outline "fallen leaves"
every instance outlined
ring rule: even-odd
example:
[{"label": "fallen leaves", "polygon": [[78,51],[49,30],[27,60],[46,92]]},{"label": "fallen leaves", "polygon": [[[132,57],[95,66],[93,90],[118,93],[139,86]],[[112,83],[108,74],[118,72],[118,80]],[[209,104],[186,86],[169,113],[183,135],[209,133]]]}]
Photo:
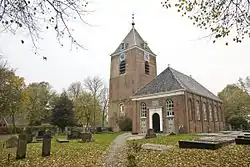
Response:
[{"label": "fallen leaves", "polygon": [[[93,167],[102,166],[102,157],[104,152],[110,144],[111,141],[116,138],[117,134],[97,134],[92,136],[97,140],[94,142],[84,143],[80,143],[76,140],[72,140],[68,143],[57,143],[55,138],[52,140],[51,155],[48,157],[41,157],[42,147],[42,143],[36,143],[28,144],[27,148],[27,152],[26,159],[15,161],[15,152],[12,152],[10,162],[7,162],[7,154],[6,150],[1,150],[0,155],[0,167],[9,167],[7,166],[16,167],[73,167],[78,167],[82,166],[89,167]],[[58,138],[62,138],[61,136]]]},{"label": "fallen leaves", "polygon": [[[166,151],[155,151],[141,150],[137,153],[135,153],[136,157],[137,166],[142,167],[184,167],[212,167],[210,166],[217,167],[248,167],[250,163],[250,146],[238,145],[232,144],[217,150],[190,149],[179,149],[177,146],[175,149],[171,149]],[[154,143],[172,145],[177,145],[178,140],[181,139],[194,138],[194,136],[188,135],[178,135],[174,136],[166,136],[148,140],[144,139],[133,142],[142,143]],[[129,146],[131,144],[129,140]]]}]

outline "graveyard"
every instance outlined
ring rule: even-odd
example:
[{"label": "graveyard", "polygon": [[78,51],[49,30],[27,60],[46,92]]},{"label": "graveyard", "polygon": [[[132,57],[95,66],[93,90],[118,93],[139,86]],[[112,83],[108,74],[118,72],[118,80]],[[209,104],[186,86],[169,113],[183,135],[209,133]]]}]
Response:
[{"label": "graveyard", "polygon": [[[48,153],[49,148],[47,148],[47,152],[43,151],[43,147],[46,147],[46,145],[43,146],[43,142],[39,141],[27,144],[26,157],[20,160],[16,160],[16,148],[0,148],[0,166],[3,167],[13,166],[24,167],[52,166],[56,167],[65,166],[70,166],[74,167],[81,166],[100,166],[103,162],[102,163],[104,153],[108,146],[110,145],[111,141],[115,139],[120,133],[115,133],[111,134],[92,134],[95,141],[91,142],[82,142],[81,139],[73,139],[66,142],[57,142],[57,139],[66,139],[68,136],[54,136],[51,141],[51,145],[50,154],[44,155],[44,154]],[[1,147],[4,142],[0,140]],[[8,158],[8,154],[10,154],[9,161]],[[2,135],[2,139],[4,138]]]},{"label": "graveyard", "polygon": [[[153,167],[164,166],[177,166],[181,167],[183,166],[187,167],[204,166],[211,166],[215,167],[220,166],[245,167],[249,166],[250,162],[249,155],[250,157],[250,149],[249,144],[240,144],[233,142],[240,138],[244,138],[241,136],[237,136],[237,133],[232,136],[228,137],[228,135],[224,134],[221,136],[215,136],[218,134],[209,134],[208,136],[200,134],[186,134],[163,136],[156,136],[158,137],[148,139],[144,138],[136,140],[131,140],[127,141],[129,148],[129,154],[134,156],[134,160],[137,166]],[[218,142],[223,139],[227,140],[224,145],[217,149],[203,148],[180,148],[180,141],[198,141],[204,145],[200,147],[207,147],[203,143],[215,142],[216,141]],[[245,135],[245,140],[247,140],[247,135]],[[190,147],[194,145],[189,144]]]}]

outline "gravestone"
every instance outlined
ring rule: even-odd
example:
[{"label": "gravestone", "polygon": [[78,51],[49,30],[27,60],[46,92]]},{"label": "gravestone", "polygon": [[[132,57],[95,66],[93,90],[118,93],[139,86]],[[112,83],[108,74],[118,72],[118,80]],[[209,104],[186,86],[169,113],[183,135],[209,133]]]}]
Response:
[{"label": "gravestone", "polygon": [[179,129],[179,133],[181,134],[185,133],[185,130],[183,126],[180,126]]},{"label": "gravestone", "polygon": [[81,133],[81,136],[82,142],[91,142],[92,140],[92,133],[86,132],[88,133]]},{"label": "gravestone", "polygon": [[41,130],[37,132],[36,140],[37,139],[42,139],[45,133],[45,130]]},{"label": "gravestone", "polygon": [[6,142],[6,148],[12,148],[17,147],[18,141],[18,137],[17,136],[13,136],[9,138]]},{"label": "gravestone", "polygon": [[154,131],[154,129],[148,129],[147,131],[146,138],[156,138],[157,137]]},{"label": "gravestone", "polygon": [[43,137],[42,152],[42,156],[45,157],[50,155],[51,147],[51,137],[52,139],[51,135],[51,131],[46,131]]},{"label": "gravestone", "polygon": [[79,131],[75,130],[71,130],[69,134],[68,133],[68,137],[69,141],[71,139],[81,139],[81,133]]},{"label": "gravestone", "polygon": [[27,143],[27,134],[25,132],[21,132],[19,135],[18,139],[17,148],[16,155],[16,159],[24,159],[26,157]]},{"label": "gravestone", "polygon": [[67,139],[62,138],[58,138],[57,137],[56,142],[61,143],[65,143],[70,141]]},{"label": "gravestone", "polygon": [[33,134],[31,128],[24,130],[27,135],[27,143],[32,143],[34,135]]},{"label": "gravestone", "polygon": [[98,133],[102,133],[103,132],[102,127],[96,127],[96,132]]}]

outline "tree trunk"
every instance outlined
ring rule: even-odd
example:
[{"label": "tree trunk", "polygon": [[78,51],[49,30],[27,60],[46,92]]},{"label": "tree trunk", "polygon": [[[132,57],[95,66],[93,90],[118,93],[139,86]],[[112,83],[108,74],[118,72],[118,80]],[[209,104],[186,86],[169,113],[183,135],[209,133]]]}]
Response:
[{"label": "tree trunk", "polygon": [[102,128],[104,128],[105,115],[105,110],[103,110],[102,117]]},{"label": "tree trunk", "polygon": [[96,94],[95,92],[94,95],[94,113],[93,117],[94,121],[93,122],[93,128],[95,129],[96,124],[95,126],[95,121],[96,107],[96,101],[95,103],[96,99],[96,96],[95,98]]},{"label": "tree trunk", "polygon": [[15,118],[15,113],[13,113],[11,112],[12,121],[13,129],[12,133],[15,134],[16,132]]}]

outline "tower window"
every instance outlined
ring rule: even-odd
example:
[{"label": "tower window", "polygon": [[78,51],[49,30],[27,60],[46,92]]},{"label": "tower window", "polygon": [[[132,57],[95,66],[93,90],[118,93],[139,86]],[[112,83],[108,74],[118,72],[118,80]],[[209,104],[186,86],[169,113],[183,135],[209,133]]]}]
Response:
[{"label": "tower window", "polygon": [[125,43],[121,43],[121,50],[124,50],[125,48]]},{"label": "tower window", "polygon": [[149,65],[148,61],[145,61],[145,74],[148,74],[149,76]]},{"label": "tower window", "polygon": [[119,67],[120,74],[124,74],[126,70],[126,61],[124,60],[123,59],[120,63],[120,69]]}]

